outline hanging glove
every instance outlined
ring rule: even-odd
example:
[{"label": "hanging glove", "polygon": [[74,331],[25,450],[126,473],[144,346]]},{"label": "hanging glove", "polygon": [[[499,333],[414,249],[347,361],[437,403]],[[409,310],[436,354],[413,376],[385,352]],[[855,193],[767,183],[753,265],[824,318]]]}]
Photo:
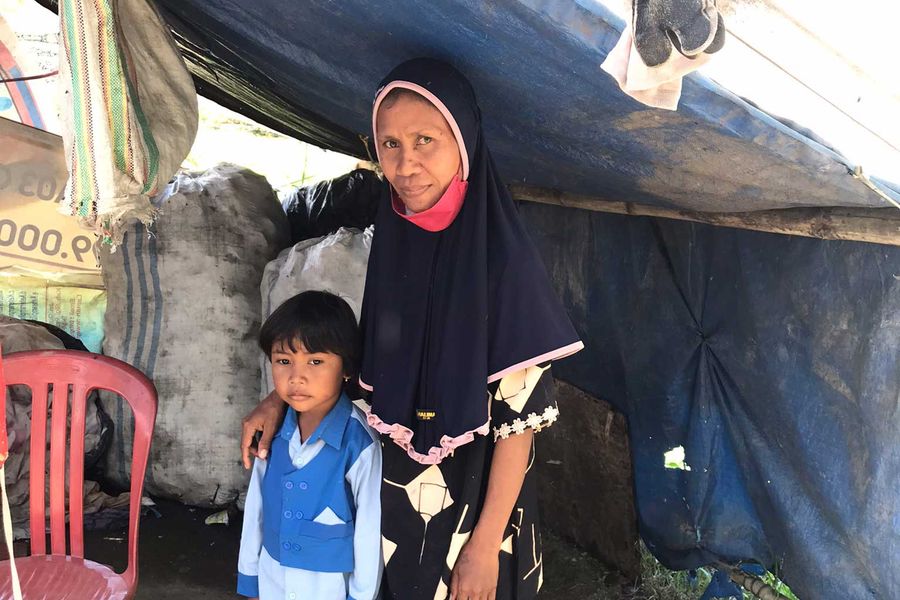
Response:
[{"label": "hanging glove", "polygon": [[725,29],[723,18],[719,13],[714,0],[633,0],[633,25],[636,47],[644,63],[649,67],[658,66],[669,58],[673,46],[684,56],[692,58],[704,52],[711,54],[719,50],[724,45]]}]

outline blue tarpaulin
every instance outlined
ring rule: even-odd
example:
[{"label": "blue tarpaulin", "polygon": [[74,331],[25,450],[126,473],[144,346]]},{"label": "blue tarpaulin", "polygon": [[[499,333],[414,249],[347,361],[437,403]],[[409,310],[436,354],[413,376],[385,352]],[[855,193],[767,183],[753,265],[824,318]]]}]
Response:
[{"label": "blue tarpaulin", "polygon": [[[613,404],[628,416],[641,533],[651,550],[669,567],[685,570],[719,560],[755,560],[779,571],[802,599],[900,599],[900,397],[900,248],[865,243],[824,241],[527,204],[522,210],[587,349],[559,365],[556,375]],[[270,126],[323,147],[366,157],[372,96],[381,77],[400,61],[423,54],[449,60],[469,76],[480,99],[488,142],[506,181],[615,200],[704,211],[740,211],[819,206],[884,207],[888,202],[849,175],[850,164],[820,140],[792,128],[698,75],[687,78],[678,113],[647,108],[625,96],[599,67],[618,37],[623,23],[591,0],[448,0],[418,1],[156,0],[175,32],[202,94]],[[665,469],[663,454],[682,445],[690,470]]]},{"label": "blue tarpaulin", "polygon": [[371,102],[378,82],[394,65],[413,56],[428,55],[446,59],[458,66],[473,82],[483,111],[486,135],[505,180],[617,200],[709,211],[745,211],[798,206],[887,206],[885,201],[848,175],[848,165],[832,151],[774,119],[702,77],[694,75],[686,80],[679,112],[650,109],[622,94],[600,65],[618,38],[622,25],[604,6],[591,0],[444,0],[428,2],[409,0],[284,1],[157,0],[180,40],[202,94],[316,145],[365,157],[368,152],[359,137],[369,135]]},{"label": "blue tarpaulin", "polygon": [[[900,495],[900,248],[874,244],[817,240],[656,219],[613,215],[527,204],[521,210],[587,350],[559,364],[556,375],[609,402],[628,416],[640,530],[649,548],[670,568],[687,569],[719,560],[754,559],[778,571],[801,599],[900,599]],[[683,446],[688,470],[664,468],[664,453],[675,447]]]}]

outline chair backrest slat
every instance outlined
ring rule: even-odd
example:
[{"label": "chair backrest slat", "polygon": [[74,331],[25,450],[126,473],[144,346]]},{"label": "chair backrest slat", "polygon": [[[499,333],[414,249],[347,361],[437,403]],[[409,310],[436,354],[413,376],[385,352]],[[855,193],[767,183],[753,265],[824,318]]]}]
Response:
[{"label": "chair backrest slat", "polygon": [[[69,479],[69,527],[71,532],[83,532],[83,500],[84,488],[83,484],[84,458],[84,443],[87,393],[89,388],[86,384],[77,383],[72,385],[70,428]],[[77,558],[84,558],[83,535],[70,534],[70,555]]]},{"label": "chair backrest slat", "polygon": [[53,385],[52,398],[50,405],[51,432],[50,451],[50,505],[51,553],[57,555],[66,555],[65,500],[66,447],[69,386],[67,382],[56,380]]},{"label": "chair backrest slat", "polygon": [[[48,396],[49,382],[31,384],[32,400],[32,418],[30,452],[29,494],[31,545],[31,554],[40,555],[46,554],[45,487],[47,417],[48,411]],[[9,370],[7,357],[5,369]],[[8,384],[10,378],[6,376]]]},{"label": "chair backrest slat", "polygon": [[87,394],[94,389],[109,390],[124,398],[132,409],[135,419],[130,494],[130,507],[128,541],[128,565],[122,576],[130,590],[134,589],[137,577],[137,541],[143,482],[157,410],[157,396],[152,382],[135,368],[119,360],[85,352],[52,350],[13,353],[4,357],[2,366],[6,379],[6,385],[26,385],[32,389],[32,421],[30,491],[30,521],[32,537],[32,555],[46,554],[45,477],[46,464],[48,383],[53,381],[55,388],[52,405],[50,467],[51,549],[53,554],[66,554],[65,521],[66,446],[69,386],[72,385],[71,404],[71,428],[69,450],[69,543],[71,556],[83,558],[83,481],[84,437]]}]

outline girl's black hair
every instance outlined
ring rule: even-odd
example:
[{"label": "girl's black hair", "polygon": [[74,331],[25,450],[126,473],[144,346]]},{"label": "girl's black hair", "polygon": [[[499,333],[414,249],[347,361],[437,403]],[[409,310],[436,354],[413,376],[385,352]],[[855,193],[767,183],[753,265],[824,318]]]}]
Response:
[{"label": "girl's black hair", "polygon": [[307,291],[292,297],[279,306],[262,325],[259,335],[259,346],[270,359],[274,346],[284,344],[293,351],[298,350],[295,344],[298,340],[309,353],[328,352],[341,356],[345,376],[349,376],[351,385],[355,382],[359,372],[361,347],[360,334],[355,315],[347,302],[336,295],[325,291]]}]

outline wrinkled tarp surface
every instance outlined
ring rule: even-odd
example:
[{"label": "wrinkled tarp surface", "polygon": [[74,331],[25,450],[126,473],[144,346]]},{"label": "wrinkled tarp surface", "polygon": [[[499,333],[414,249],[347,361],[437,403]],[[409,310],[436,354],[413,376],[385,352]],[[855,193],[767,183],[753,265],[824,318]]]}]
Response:
[{"label": "wrinkled tarp surface", "polygon": [[[780,564],[780,574],[801,599],[900,599],[900,494],[900,270],[900,248],[855,242],[825,241],[656,219],[621,216],[527,204],[520,209],[587,349],[554,367],[555,375],[612,404],[628,416],[640,530],[650,549],[671,569],[693,568],[716,560],[756,559],[770,568]],[[683,445],[689,471],[664,468],[664,452]]]},{"label": "wrinkled tarp surface", "polygon": [[161,12],[173,27],[201,94],[270,126],[322,147],[366,157],[368,153],[358,135],[370,135],[370,107],[378,81],[397,63],[421,54],[450,60],[472,80],[483,110],[486,136],[506,182],[529,184],[604,198],[708,211],[747,211],[796,206],[886,206],[886,202],[848,175],[847,166],[830,150],[782,124],[704,78],[693,74],[685,83],[679,112],[650,109],[625,96],[599,66],[623,29],[621,21],[598,2],[542,0],[466,0],[306,1],[156,0]]},{"label": "wrinkled tarp surface", "polygon": [[[587,349],[557,366],[558,377],[611,402],[628,415],[641,531],[656,555],[672,568],[695,567],[715,559],[756,559],[771,567],[780,562],[783,577],[803,599],[900,599],[900,504],[896,491],[900,475],[900,319],[900,248],[765,234],[670,221],[525,205],[522,210]],[[592,1],[553,2],[548,0],[329,2],[159,0],[204,95],[270,126],[323,147],[366,156],[359,134],[368,134],[373,87],[394,64],[417,54],[450,59],[470,77],[479,95],[491,148],[508,184],[518,182],[620,200],[711,211],[743,211],[800,206],[884,206],[883,201],[847,175],[847,166],[832,152],[700,77],[688,78],[678,113],[650,110],[625,97],[598,67],[617,38],[622,24]],[[663,452],[684,445],[691,471],[663,469]]]}]

